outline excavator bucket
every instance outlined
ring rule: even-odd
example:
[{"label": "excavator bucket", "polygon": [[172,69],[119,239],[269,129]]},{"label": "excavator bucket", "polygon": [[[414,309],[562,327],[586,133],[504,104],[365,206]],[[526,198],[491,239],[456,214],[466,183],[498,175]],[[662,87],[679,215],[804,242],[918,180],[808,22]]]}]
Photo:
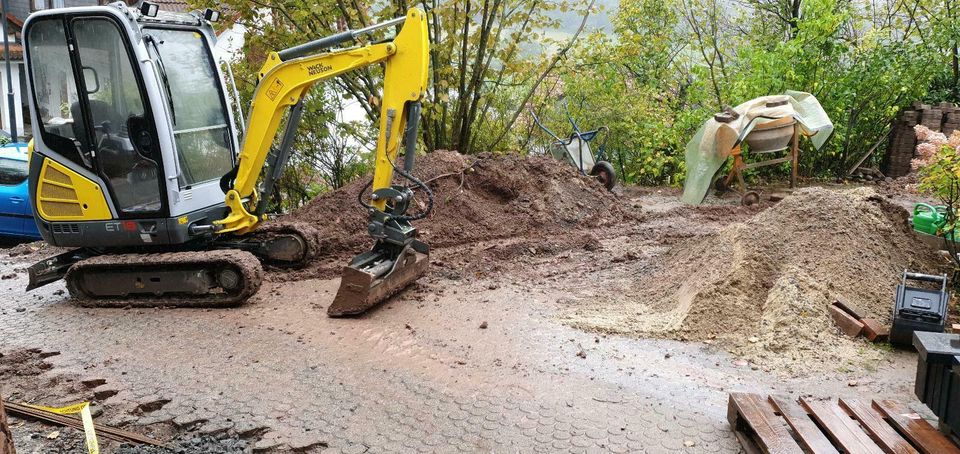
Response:
[{"label": "excavator bucket", "polygon": [[409,245],[403,248],[396,258],[390,258],[390,254],[376,250],[359,255],[349,266],[344,267],[340,286],[333,302],[328,308],[328,316],[335,317],[358,315],[383,302],[415,281],[426,272],[429,264],[428,250],[425,244],[415,241],[416,245]]}]

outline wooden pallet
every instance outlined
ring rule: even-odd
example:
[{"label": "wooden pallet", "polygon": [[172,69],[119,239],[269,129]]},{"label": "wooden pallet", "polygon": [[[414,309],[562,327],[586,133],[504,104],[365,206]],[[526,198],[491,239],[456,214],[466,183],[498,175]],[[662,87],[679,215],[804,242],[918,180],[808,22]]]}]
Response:
[{"label": "wooden pallet", "polygon": [[823,453],[882,454],[886,453],[905,454],[960,454],[960,449],[928,422],[900,402],[888,400],[866,400],[856,399],[818,400],[802,398],[798,402],[791,398],[774,396],[764,397],[757,394],[731,393],[728,406],[728,422],[747,454],[764,453],[788,454]]}]

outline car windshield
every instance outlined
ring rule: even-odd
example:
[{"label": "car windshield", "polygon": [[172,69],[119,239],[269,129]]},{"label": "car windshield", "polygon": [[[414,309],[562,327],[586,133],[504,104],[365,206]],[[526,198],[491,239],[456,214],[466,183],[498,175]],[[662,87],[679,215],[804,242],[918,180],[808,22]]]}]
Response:
[{"label": "car windshield", "polygon": [[221,92],[221,85],[211,55],[201,34],[191,30],[169,29],[150,29],[148,33],[152,36],[162,63],[173,112],[177,115],[173,126],[180,166],[179,183],[181,187],[218,179],[228,172],[233,166],[233,155],[225,102]]}]

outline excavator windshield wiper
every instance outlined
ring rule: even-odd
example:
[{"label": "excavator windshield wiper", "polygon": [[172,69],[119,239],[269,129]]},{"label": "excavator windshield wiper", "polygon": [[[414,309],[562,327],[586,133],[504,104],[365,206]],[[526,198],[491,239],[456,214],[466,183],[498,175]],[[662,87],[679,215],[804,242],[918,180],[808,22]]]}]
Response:
[{"label": "excavator windshield wiper", "polygon": [[156,61],[161,80],[163,84],[167,98],[172,120],[174,127],[177,123],[177,119],[169,81],[159,49],[155,40],[151,35],[144,35],[143,39],[147,43],[149,43],[153,50],[156,57]]}]

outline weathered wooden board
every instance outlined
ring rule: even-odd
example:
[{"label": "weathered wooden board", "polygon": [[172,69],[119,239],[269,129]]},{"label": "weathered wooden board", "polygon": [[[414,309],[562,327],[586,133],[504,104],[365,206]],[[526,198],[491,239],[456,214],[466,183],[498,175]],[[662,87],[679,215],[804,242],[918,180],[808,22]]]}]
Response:
[{"label": "weathered wooden board", "polygon": [[919,451],[925,454],[960,454],[960,449],[935,428],[919,415],[900,402],[889,400],[874,400],[873,405],[917,447]]},{"label": "weathered wooden board", "polygon": [[807,411],[803,408],[792,398],[787,398],[770,396],[769,401],[774,407],[783,417],[794,431],[803,447],[815,454],[836,454],[839,452],[811,418]]},{"label": "weathered wooden board", "polygon": [[917,454],[918,452],[884,419],[884,415],[874,408],[869,401],[854,399],[840,399],[840,405],[852,415],[867,431],[884,451],[891,454]]},{"label": "weathered wooden board", "polygon": [[829,438],[846,452],[851,453],[874,454],[884,454],[883,450],[871,440],[870,436],[860,428],[858,423],[854,420],[834,401],[820,401],[801,398],[801,405],[809,411],[813,417],[826,431]]},{"label": "weathered wooden board", "polygon": [[734,431],[743,432],[747,428],[751,429],[755,437],[751,437],[763,452],[783,454],[803,454],[803,450],[790,434],[789,427],[766,400],[755,394],[731,393],[729,398],[728,417],[731,427]]}]

